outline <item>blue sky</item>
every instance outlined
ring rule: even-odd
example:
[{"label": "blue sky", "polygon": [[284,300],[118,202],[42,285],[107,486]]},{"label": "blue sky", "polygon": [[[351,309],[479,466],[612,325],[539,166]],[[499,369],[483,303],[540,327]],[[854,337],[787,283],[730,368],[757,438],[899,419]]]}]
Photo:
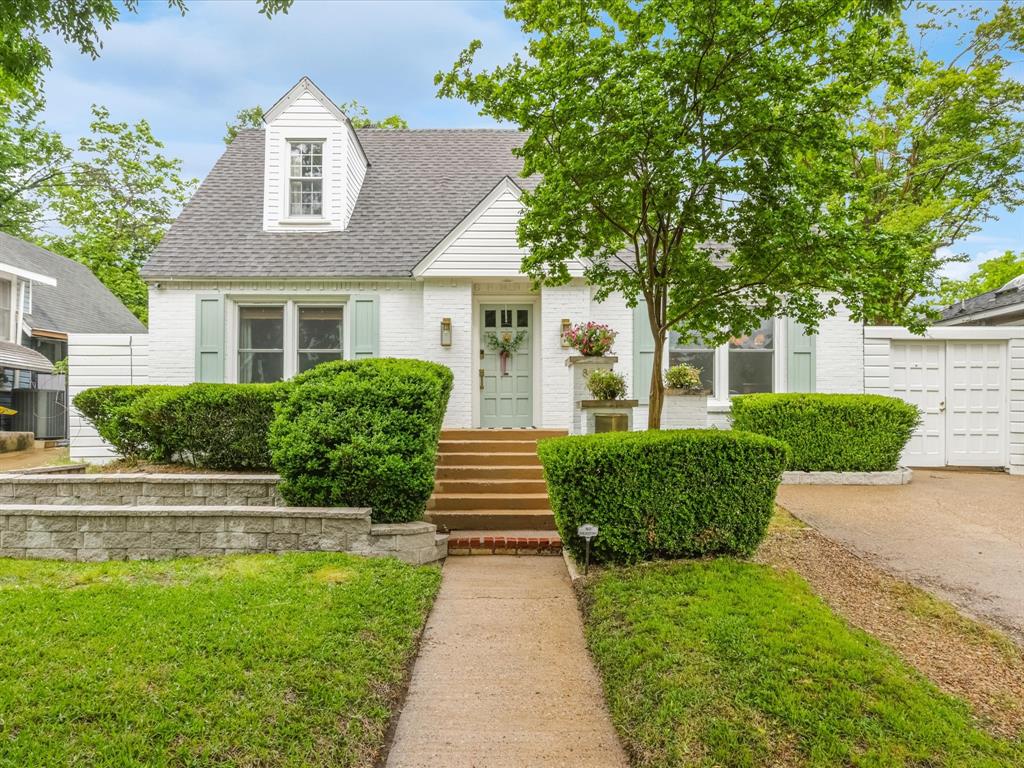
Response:
[{"label": "blue sky", "polygon": [[[504,19],[501,2],[490,0],[463,0],[458,2],[299,0],[288,14],[265,19],[249,0],[190,0],[186,18],[168,10],[163,0],[143,0],[139,15],[126,14],[103,38],[102,57],[94,61],[58,41],[52,41],[54,64],[46,79],[46,123],[70,140],[88,131],[91,103],[104,104],[118,120],[147,119],[172,156],[183,158],[186,174],[202,178],[223,151],[224,125],[240,108],[258,104],[268,107],[304,74],[338,102],[356,99],[367,106],[374,117],[400,113],[412,127],[462,127],[494,125],[465,103],[435,99],[433,77],[437,70],[448,68],[469,41],[478,37],[484,44],[477,61],[485,66],[503,62],[523,46],[523,37],[517,26]],[[1009,249],[1024,250],[1024,211],[1000,212],[999,218],[954,247],[978,261]],[[933,55],[941,57],[952,41],[936,39]],[[953,265],[949,274],[958,277],[971,272],[971,265]]]}]

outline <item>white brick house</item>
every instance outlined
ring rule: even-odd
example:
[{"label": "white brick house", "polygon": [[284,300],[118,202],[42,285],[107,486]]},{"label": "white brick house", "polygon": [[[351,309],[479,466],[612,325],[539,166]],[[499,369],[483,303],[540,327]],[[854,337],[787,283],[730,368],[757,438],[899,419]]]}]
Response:
[{"label": "white brick house", "polygon": [[[455,374],[454,392],[446,417],[446,427],[568,427],[571,378],[561,340],[562,323],[593,320],[610,324],[619,334],[614,350],[633,397],[646,402],[651,342],[645,315],[627,307],[621,296],[597,303],[592,288],[579,278],[564,286],[534,290],[520,271],[522,255],[515,233],[521,191],[537,181],[520,177],[521,164],[511,151],[523,141],[519,132],[503,130],[355,130],[340,109],[305,77],[266,113],[264,129],[242,131],[222,156],[142,272],[150,289],[149,381],[162,383],[267,381],[290,376],[324,359],[375,356],[415,357],[445,363]],[[711,392],[712,423],[726,423],[730,394],[759,391],[863,392],[863,328],[841,314],[824,322],[816,339],[783,318],[769,319],[758,333],[716,350],[681,349],[673,335],[668,361],[688,360],[702,367]],[[520,348],[504,368],[487,342],[491,335],[524,331]],[[646,424],[646,413],[640,412],[634,423]]]}]

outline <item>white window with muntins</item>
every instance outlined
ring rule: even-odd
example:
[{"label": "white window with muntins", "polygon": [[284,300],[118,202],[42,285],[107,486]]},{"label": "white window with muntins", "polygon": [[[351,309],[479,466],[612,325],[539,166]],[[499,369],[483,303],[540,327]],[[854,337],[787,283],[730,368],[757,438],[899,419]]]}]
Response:
[{"label": "white window with muntins", "polygon": [[323,217],[323,191],[324,145],[322,141],[291,141],[289,145],[289,167],[288,208],[289,216],[297,218],[308,217]]},{"label": "white window with muntins", "polygon": [[344,328],[344,307],[340,304],[323,304],[289,301],[281,304],[242,304],[238,306],[237,339],[237,382],[242,383],[269,383],[289,378],[325,362],[345,358]]}]

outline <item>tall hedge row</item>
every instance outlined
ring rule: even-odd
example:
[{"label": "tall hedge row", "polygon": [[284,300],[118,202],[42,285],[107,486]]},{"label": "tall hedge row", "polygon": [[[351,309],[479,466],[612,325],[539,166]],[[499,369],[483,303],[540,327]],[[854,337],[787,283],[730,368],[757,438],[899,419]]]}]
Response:
[{"label": "tall hedge row", "polygon": [[182,386],[107,386],[86,390],[75,396],[75,406],[96,428],[99,434],[125,459],[159,462],[176,461],[214,470],[270,470],[271,465],[267,439],[270,424],[275,414],[275,406],[286,394],[288,384],[217,384],[198,383]]},{"label": "tall hedge row", "polygon": [[376,522],[398,522],[419,519],[433,490],[436,453],[441,426],[452,386],[452,371],[441,365],[416,360],[384,358],[326,363],[296,378],[272,425],[269,438],[273,464],[282,477],[280,491],[289,504],[299,506],[371,506]]},{"label": "tall hedge row", "polygon": [[789,457],[789,449],[777,440],[748,433],[710,430],[683,430],[613,433],[556,438],[540,441],[538,448],[559,533],[566,547],[579,558],[585,546],[577,534],[579,524],[595,523],[600,529],[591,554],[597,561],[628,563],[657,558],[690,557],[718,554],[748,554],[754,551],[764,536],[774,509],[775,493]]},{"label": "tall hedge row", "polygon": [[815,394],[755,394],[733,397],[732,402],[732,424],[735,429],[771,437],[785,442],[793,451],[788,469],[804,471],[886,471],[896,469],[903,449],[921,419],[917,408],[898,398],[875,395]]}]

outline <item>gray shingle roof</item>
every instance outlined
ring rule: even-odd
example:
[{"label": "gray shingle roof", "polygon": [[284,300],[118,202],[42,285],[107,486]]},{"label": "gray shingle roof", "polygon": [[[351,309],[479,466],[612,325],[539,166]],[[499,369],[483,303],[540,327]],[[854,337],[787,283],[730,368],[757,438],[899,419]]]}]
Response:
[{"label": "gray shingle roof", "polygon": [[204,277],[385,277],[410,276],[414,266],[507,175],[526,188],[534,186],[535,179],[519,179],[522,163],[511,151],[522,144],[525,135],[515,130],[358,130],[358,136],[370,163],[351,219],[346,231],[313,233],[266,232],[262,230],[264,145],[263,129],[243,130],[223,154],[142,270],[146,279]]},{"label": "gray shingle roof", "polygon": [[1016,287],[1003,287],[951,305],[942,310],[942,319],[938,322],[943,323],[969,317],[975,314],[1000,309],[1005,309],[1010,313],[1014,307],[1024,310],[1024,288]]},{"label": "gray shingle roof", "polygon": [[95,276],[85,265],[4,233],[0,233],[0,262],[55,278],[57,286],[34,283],[32,287],[32,313],[24,317],[30,328],[67,333],[145,333],[146,328]]}]

